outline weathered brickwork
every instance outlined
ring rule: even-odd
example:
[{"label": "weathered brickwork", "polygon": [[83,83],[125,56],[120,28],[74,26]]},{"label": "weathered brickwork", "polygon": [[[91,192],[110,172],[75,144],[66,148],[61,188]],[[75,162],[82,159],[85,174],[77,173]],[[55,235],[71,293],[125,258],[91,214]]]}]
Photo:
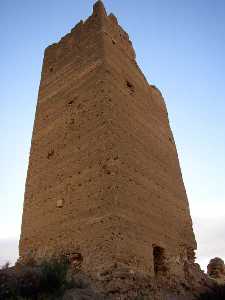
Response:
[{"label": "weathered brickwork", "polygon": [[119,25],[115,16],[106,14],[103,4],[99,1],[95,4],[92,16],[81,22],[56,44],[46,48],[44,60],[34,126],[26,186],[20,247],[20,257],[25,260],[28,254],[36,259],[47,256],[65,254],[72,254],[81,257],[81,264],[84,271],[94,273],[116,263],[123,264],[132,269],[147,272],[152,275],[164,272],[183,274],[185,263],[192,262],[196,246],[187,198],[179,164],[176,148],[169,124],[166,106],[159,90],[147,82],[135,60],[135,53],[128,35]]}]

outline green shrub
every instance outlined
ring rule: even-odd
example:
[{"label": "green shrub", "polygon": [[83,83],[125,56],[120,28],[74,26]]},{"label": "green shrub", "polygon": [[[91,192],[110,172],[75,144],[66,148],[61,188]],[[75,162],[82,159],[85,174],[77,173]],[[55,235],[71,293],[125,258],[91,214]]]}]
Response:
[{"label": "green shrub", "polygon": [[23,267],[17,274],[17,287],[16,292],[17,296],[19,296],[23,299],[34,299],[36,300],[38,296],[41,292],[41,288],[40,284],[42,275],[40,271],[36,268],[28,267]]},{"label": "green shrub", "polygon": [[15,274],[14,274],[7,269],[4,269],[0,271],[0,300],[11,299],[16,299],[17,287],[17,280]]},{"label": "green shrub", "polygon": [[63,292],[70,284],[71,286],[71,282],[68,282],[67,277],[69,266],[69,265],[66,259],[63,258],[59,260],[58,259],[54,259],[49,262],[47,261],[43,262],[40,267],[41,274],[40,283],[40,289],[42,293],[57,294]]},{"label": "green shrub", "polygon": [[49,261],[43,261],[40,265],[32,266],[21,266],[18,268],[9,268],[0,270],[0,300],[19,300],[55,299],[59,296],[63,294],[66,289],[73,287],[73,279],[68,280],[67,276],[69,268],[69,264],[66,259],[62,258],[63,259],[53,259]]}]

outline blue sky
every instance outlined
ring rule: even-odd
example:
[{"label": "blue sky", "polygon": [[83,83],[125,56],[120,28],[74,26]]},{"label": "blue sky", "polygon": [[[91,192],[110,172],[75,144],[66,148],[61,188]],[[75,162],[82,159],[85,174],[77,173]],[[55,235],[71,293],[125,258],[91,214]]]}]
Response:
[{"label": "blue sky", "polygon": [[[118,18],[119,22],[129,34],[137,55],[137,61],[150,83],[156,85],[162,92],[167,104],[171,126],[174,134],[191,209],[198,246],[198,260],[204,268],[212,256],[220,256],[225,259],[225,100],[225,79],[224,75],[225,65],[225,1],[218,0],[104,0],[108,12],[113,12]],[[26,174],[32,130],[44,49],[50,44],[57,41],[71,29],[80,19],[84,19],[91,14],[94,1],[84,0],[0,0],[0,37],[1,35],[0,76],[1,87],[0,92],[0,145],[1,149],[0,162],[0,263],[6,259],[14,260],[19,236]]]}]

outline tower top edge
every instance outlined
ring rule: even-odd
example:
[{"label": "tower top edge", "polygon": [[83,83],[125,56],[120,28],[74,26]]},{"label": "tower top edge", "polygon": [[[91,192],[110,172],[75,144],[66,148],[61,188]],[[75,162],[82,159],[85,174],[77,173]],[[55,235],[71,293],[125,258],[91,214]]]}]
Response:
[{"label": "tower top edge", "polygon": [[107,13],[104,5],[102,1],[100,0],[98,0],[93,6],[93,14],[99,16],[107,16]]},{"label": "tower top edge", "polygon": [[90,36],[102,34],[106,39],[111,39],[113,45],[118,45],[120,49],[123,49],[125,54],[130,57],[131,61],[135,61],[136,55],[131,41],[128,34],[120,25],[116,17],[113,13],[107,14],[107,12],[102,1],[98,0],[93,6],[93,12],[86,20],[82,20],[75,25],[70,32],[65,35],[57,42],[50,45],[46,47],[44,55],[44,62],[48,61],[54,64],[58,61],[64,56],[71,52],[75,49],[79,49],[80,45],[82,45],[83,41],[88,39],[88,35]]}]

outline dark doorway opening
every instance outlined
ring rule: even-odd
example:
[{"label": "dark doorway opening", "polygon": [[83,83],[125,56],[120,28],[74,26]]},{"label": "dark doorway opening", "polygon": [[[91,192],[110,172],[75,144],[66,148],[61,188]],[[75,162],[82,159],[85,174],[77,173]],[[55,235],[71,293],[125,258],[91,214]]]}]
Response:
[{"label": "dark doorway opening", "polygon": [[165,251],[162,247],[156,246],[154,244],[153,249],[153,255],[154,269],[155,275],[159,274],[160,273],[165,273],[167,270],[165,256]]}]

